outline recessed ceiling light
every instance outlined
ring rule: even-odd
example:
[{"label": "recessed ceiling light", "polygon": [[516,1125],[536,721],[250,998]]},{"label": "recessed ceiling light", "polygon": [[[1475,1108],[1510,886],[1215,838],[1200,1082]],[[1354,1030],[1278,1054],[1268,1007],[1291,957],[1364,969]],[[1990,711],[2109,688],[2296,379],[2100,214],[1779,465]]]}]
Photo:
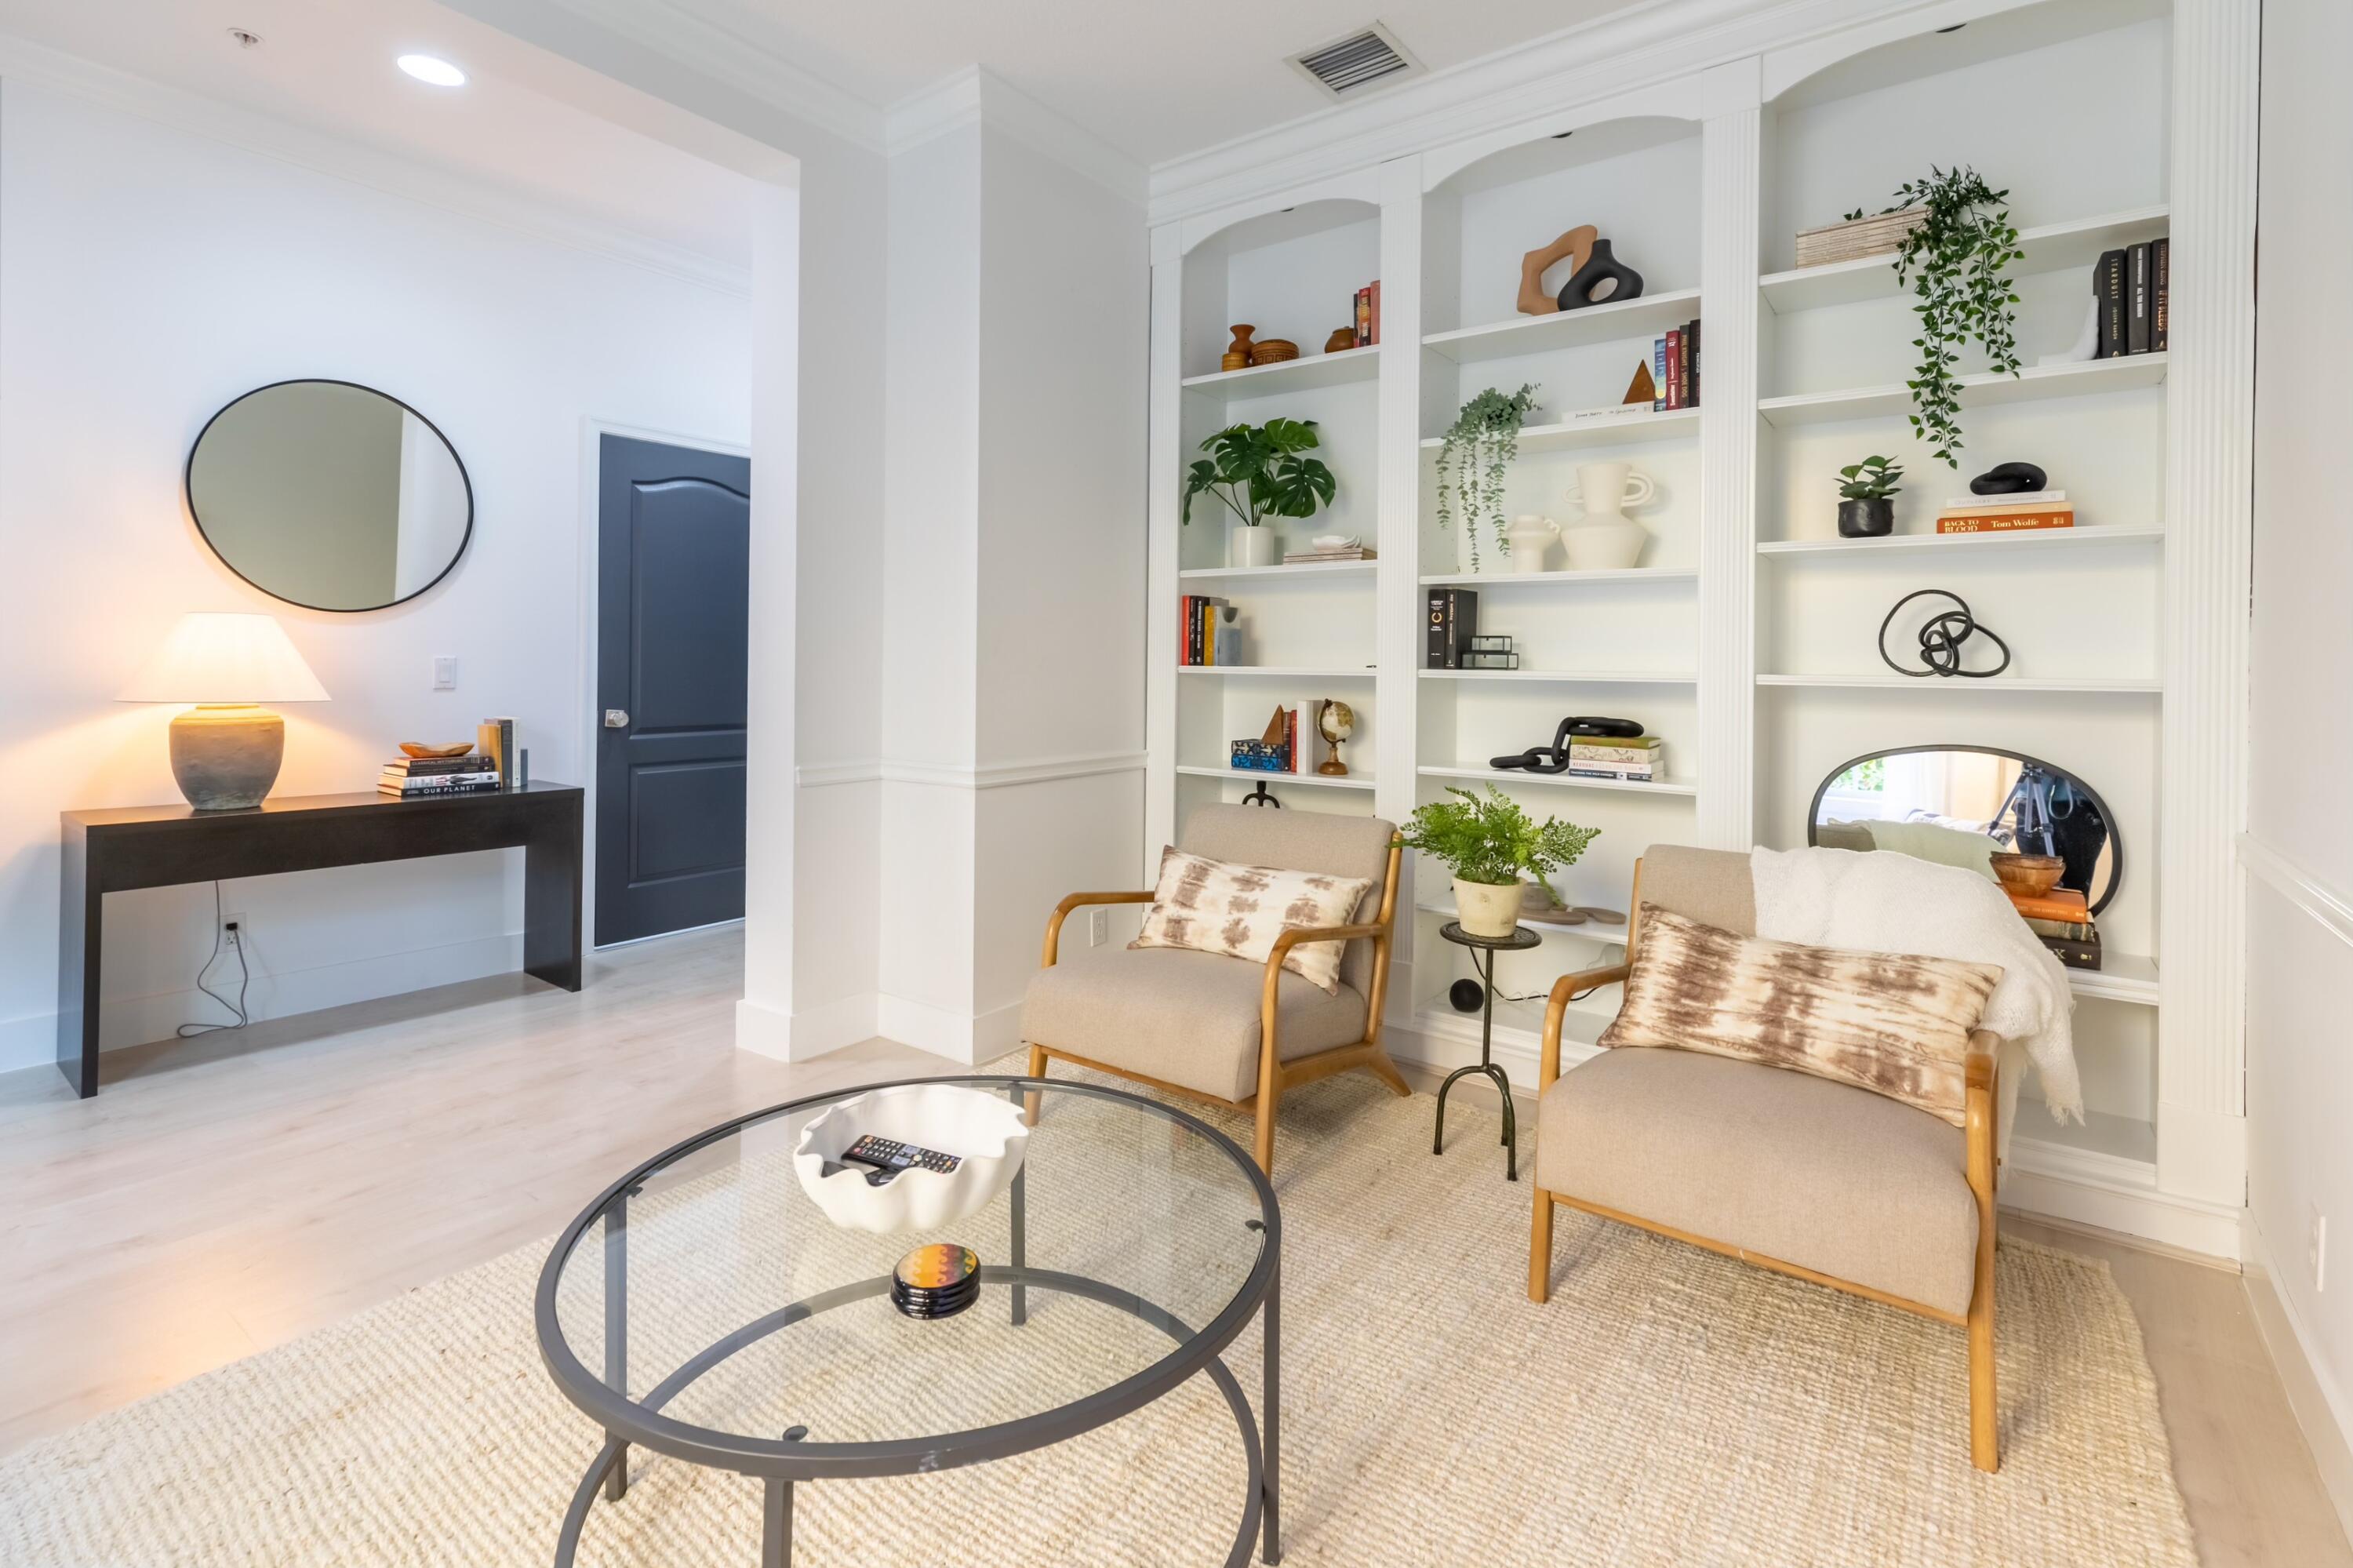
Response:
[{"label": "recessed ceiling light", "polygon": [[403,71],[415,79],[433,86],[453,88],[464,85],[468,79],[465,72],[451,62],[435,56],[413,52],[398,57],[396,63]]}]

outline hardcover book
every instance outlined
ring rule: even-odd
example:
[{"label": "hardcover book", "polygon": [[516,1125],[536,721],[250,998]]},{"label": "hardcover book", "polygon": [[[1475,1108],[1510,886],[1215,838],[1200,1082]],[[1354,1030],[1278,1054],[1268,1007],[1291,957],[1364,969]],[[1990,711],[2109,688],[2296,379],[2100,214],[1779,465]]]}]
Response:
[{"label": "hardcover book", "polygon": [[2126,352],[2131,355],[2148,352],[2151,345],[2151,247],[2147,242],[2133,244],[2127,250],[2127,287]]},{"label": "hardcover book", "polygon": [[2096,357],[2121,357],[2126,351],[2126,251],[2120,249],[2105,252],[2096,263],[2094,277],[2094,291],[2098,303],[2098,344]]},{"label": "hardcover book", "polygon": [[1461,658],[1476,630],[1478,595],[1476,590],[1456,588],[1434,588],[1428,591],[1426,617],[1426,668],[1452,670],[1462,668]]},{"label": "hardcover book", "polygon": [[2016,532],[2072,528],[2074,524],[2074,513],[2069,506],[2047,510],[1983,514],[1947,514],[1939,517],[1936,531],[1941,535]]},{"label": "hardcover book", "polygon": [[2153,302],[2152,312],[2151,347],[2153,352],[2166,352],[2168,346],[2169,302],[2169,236],[2154,240],[2152,248]]}]

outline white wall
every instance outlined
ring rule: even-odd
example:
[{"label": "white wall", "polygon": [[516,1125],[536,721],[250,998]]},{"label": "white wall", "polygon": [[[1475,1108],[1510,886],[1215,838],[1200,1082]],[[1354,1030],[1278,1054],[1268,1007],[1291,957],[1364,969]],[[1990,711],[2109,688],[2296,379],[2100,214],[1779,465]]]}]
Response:
[{"label": "white wall", "polygon": [[[517,715],[537,778],[583,779],[583,420],[588,417],[741,443],[749,436],[750,301],[586,249],[558,246],[12,79],[0,88],[0,536],[16,594],[0,629],[0,1067],[53,1057],[58,810],[176,800],[164,747],[170,709],[114,704],[112,692],[177,614],[192,609],[259,609],[278,615],[334,700],[287,709],[286,794],[366,789],[398,739],[466,737],[484,714]],[[219,566],[185,519],[178,476],[189,442],[214,408],[253,386],[300,375],[340,376],[380,387],[423,410],[448,433],[471,472],[479,513],[468,556],[445,581],[410,605],[355,617],[307,612],[259,596]],[[515,967],[520,932],[520,863],[489,855],[233,883],[227,899],[248,924],[258,1013],[278,1015]],[[188,988],[212,941],[209,888],[116,895],[108,912],[107,1044],[159,1037],[184,1018],[216,1017]],[[459,690],[430,691],[430,656],[459,657]]]},{"label": "white wall", "polygon": [[[2343,160],[2353,141],[2353,97],[2345,93],[2340,63],[2353,52],[2353,10],[2324,0],[2274,0],[2265,7],[2263,48],[2252,735],[2255,737],[2250,799],[2251,860],[2274,868],[2274,876],[2250,878],[2248,921],[2248,1134],[2251,1262],[2270,1277],[2329,1410],[2301,1410],[2309,1430],[2333,1414],[2340,1436],[2314,1444],[2346,1510],[2345,1475],[2330,1467],[2353,1423],[2353,1041],[2343,1002],[2351,934],[2297,904],[2353,907],[2353,821],[2345,806],[2353,769],[2353,719],[2344,699],[2353,671],[2343,635],[2353,585],[2353,531],[2348,531],[2341,449],[2353,402],[2341,361],[2353,324],[2343,273],[2353,247],[2353,197]],[[2316,1282],[2307,1250],[2314,1214],[2327,1216],[2332,1246],[2326,1289]]]}]

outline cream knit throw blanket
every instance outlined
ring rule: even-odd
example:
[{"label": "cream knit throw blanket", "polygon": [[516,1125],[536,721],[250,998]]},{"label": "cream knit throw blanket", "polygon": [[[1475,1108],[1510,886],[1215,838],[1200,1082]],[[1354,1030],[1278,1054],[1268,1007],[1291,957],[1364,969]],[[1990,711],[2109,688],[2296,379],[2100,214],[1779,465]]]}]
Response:
[{"label": "cream knit throw blanket", "polygon": [[2082,1092],[2072,1045],[2072,996],[2064,968],[2022,921],[1997,884],[1974,872],[1894,853],[1811,848],[1784,851],[1756,848],[1750,856],[1758,937],[1820,947],[1908,954],[2000,965],[2004,974],[1989,997],[1979,1026],[2001,1037],[2000,1131],[2006,1152],[2016,1107],[2022,1060],[2032,1062],[2052,1115],[2062,1123],[2083,1120]]}]

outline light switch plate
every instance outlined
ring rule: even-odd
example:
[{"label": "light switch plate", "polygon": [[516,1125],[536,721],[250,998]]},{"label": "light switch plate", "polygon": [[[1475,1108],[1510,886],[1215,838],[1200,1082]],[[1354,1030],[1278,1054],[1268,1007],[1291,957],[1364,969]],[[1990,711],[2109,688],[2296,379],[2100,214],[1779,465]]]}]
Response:
[{"label": "light switch plate", "polygon": [[432,659],[433,689],[439,691],[454,691],[457,687],[457,658],[451,655],[437,655]]}]

